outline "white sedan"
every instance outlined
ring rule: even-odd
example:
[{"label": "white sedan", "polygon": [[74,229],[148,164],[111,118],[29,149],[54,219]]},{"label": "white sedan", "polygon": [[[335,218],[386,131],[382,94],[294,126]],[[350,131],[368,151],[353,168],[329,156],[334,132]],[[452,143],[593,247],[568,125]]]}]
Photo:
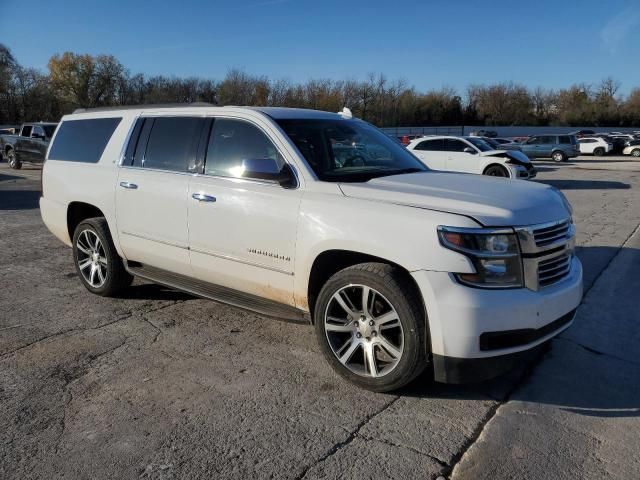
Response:
[{"label": "white sedan", "polygon": [[536,171],[527,155],[520,151],[514,150],[495,150],[481,138],[475,137],[435,136],[426,136],[414,140],[406,147],[431,169],[458,172],[479,174],[516,179],[529,179],[535,177]]},{"label": "white sedan", "polygon": [[592,154],[598,156],[602,156],[612,151],[614,146],[610,143],[609,143],[602,138],[596,137],[583,137],[578,139],[579,147],[581,153],[586,154]]}]

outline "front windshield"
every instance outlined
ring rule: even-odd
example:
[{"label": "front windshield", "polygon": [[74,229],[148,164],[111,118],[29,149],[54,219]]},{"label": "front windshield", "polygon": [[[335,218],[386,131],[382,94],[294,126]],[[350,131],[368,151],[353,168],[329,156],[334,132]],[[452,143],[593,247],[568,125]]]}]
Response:
[{"label": "front windshield", "polygon": [[365,182],[373,178],[404,173],[424,172],[429,169],[400,144],[395,142],[377,129],[364,122],[356,120],[285,119],[276,121],[297,147],[320,180],[332,182]]},{"label": "front windshield", "polygon": [[482,139],[475,137],[467,137],[467,140],[470,142],[481,151],[484,152],[495,150],[495,148],[493,147],[486,141]]}]

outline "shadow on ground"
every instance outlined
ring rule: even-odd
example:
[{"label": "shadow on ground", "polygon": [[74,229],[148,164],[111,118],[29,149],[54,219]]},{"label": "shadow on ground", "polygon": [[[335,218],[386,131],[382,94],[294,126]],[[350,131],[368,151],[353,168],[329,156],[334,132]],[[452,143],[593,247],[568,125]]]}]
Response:
[{"label": "shadow on ground", "polygon": [[619,189],[631,189],[630,185],[626,183],[616,181],[596,180],[578,180],[565,179],[561,180],[536,180],[539,182],[564,190],[587,190],[591,189],[596,190]]},{"label": "shadow on ground", "polygon": [[14,189],[10,190],[0,190],[0,210],[27,210],[39,208],[40,191],[34,190],[21,190]]}]

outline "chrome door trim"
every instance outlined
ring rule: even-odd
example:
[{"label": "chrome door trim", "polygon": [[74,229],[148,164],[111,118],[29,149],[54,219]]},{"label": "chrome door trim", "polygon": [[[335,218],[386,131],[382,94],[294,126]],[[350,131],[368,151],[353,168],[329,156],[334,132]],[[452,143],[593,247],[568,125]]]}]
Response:
[{"label": "chrome door trim", "polygon": [[234,256],[219,254],[204,250],[200,249],[190,248],[190,251],[218,258],[248,265],[264,269],[269,270],[291,276],[294,276],[294,272],[279,268],[270,266],[255,262],[248,261]]}]

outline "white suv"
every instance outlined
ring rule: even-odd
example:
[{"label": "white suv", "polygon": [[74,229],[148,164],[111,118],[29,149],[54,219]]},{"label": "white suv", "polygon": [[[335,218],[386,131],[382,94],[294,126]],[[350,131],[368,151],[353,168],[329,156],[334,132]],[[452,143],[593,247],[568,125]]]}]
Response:
[{"label": "white suv", "polygon": [[602,156],[612,151],[613,149],[613,144],[609,143],[602,138],[598,137],[583,137],[578,139],[579,148],[581,153],[588,154],[592,154],[596,156]]},{"label": "white suv", "polygon": [[497,150],[480,137],[470,136],[466,137],[446,136],[426,136],[414,140],[406,147],[432,169],[457,172],[478,174],[516,179],[529,179],[535,177],[536,172],[528,156],[519,150],[505,149]]},{"label": "white suv", "polygon": [[552,338],[570,325],[582,295],[582,266],[574,254],[574,230],[569,203],[557,189],[545,185],[430,171],[410,152],[367,123],[344,115],[299,109],[183,106],[84,111],[63,117],[51,144],[43,170],[42,217],[49,230],[71,247],[79,278],[91,293],[110,296],[129,285],[135,276],[279,318],[314,323],[322,353],[340,375],[375,392],[397,389],[430,367],[436,380],[447,382],[478,381],[503,372],[519,360],[520,354]]}]

